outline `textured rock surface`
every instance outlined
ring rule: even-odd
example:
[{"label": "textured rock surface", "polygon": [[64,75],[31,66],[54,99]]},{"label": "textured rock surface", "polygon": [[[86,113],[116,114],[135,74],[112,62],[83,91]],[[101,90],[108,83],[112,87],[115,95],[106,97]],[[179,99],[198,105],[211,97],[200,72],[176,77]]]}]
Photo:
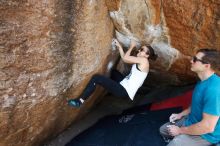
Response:
[{"label": "textured rock surface", "polygon": [[159,60],[151,65],[153,76],[156,76],[163,73],[164,77],[160,76],[159,81],[161,83],[181,84],[188,83],[194,78],[190,70],[189,55],[192,55],[198,48],[209,47],[219,49],[220,39],[220,25],[219,21],[220,15],[220,9],[219,11],[220,2],[216,1],[201,1],[197,0],[193,1],[182,0],[184,1],[170,0],[142,0],[138,1],[130,0],[121,0],[121,6],[118,10],[110,12],[110,15],[116,28],[116,37],[127,47],[131,38],[139,42],[145,42],[151,44],[159,56]]},{"label": "textured rock surface", "polygon": [[120,7],[121,1],[122,0],[105,0],[106,4],[106,6],[107,6],[109,11],[118,11]]},{"label": "textured rock surface", "polygon": [[[93,73],[98,72],[102,73],[107,71],[107,64],[111,59],[111,43],[113,32],[113,26],[104,1],[90,1],[54,0],[43,1],[33,0],[29,1],[25,0],[17,1],[11,0],[3,1],[0,1],[0,85],[0,145],[5,146],[9,145],[26,146],[38,145],[47,138],[55,135],[63,130],[75,119],[79,116],[79,111],[70,108],[66,106],[66,99],[67,95],[76,96],[79,94]],[[90,103],[85,106],[80,113],[82,116],[91,106],[96,98],[93,98]]]},{"label": "textured rock surface", "polygon": [[151,85],[173,84],[178,85],[188,83],[195,79],[189,68],[189,62],[188,57],[197,49],[201,47],[210,47],[219,49],[220,43],[220,2],[213,0],[200,1],[196,0],[192,1],[182,0],[116,0],[53,0],[42,1],[32,0],[22,0],[18,1],[12,0],[1,0],[0,3],[0,115],[0,146],[14,145],[19,146],[25,146],[40,145],[44,140],[54,136],[69,126],[71,122],[78,119],[86,113],[95,102],[97,95],[101,94],[101,90],[97,90],[93,97],[80,110],[69,108],[66,104],[66,97],[76,97],[81,93],[92,74],[97,73],[108,74],[109,70],[114,63],[117,55],[111,48],[111,41],[114,33],[113,26],[117,29],[116,37],[127,47],[131,39],[136,40],[139,44],[143,41],[152,45],[160,58],[151,64],[151,72],[147,81]]}]

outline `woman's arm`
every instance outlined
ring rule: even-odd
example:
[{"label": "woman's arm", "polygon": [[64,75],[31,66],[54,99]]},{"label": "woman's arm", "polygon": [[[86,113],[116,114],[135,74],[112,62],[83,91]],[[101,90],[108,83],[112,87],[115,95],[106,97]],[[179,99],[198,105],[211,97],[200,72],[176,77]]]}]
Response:
[{"label": "woman's arm", "polygon": [[117,42],[119,41],[115,39],[114,42],[115,40],[115,44],[119,51],[121,58],[123,59],[125,54],[124,53],[123,49],[119,42]]},{"label": "woman's arm", "polygon": [[117,40],[115,40],[117,48],[119,49],[120,55],[122,59],[125,63],[129,63],[132,64],[137,63],[139,64],[143,62],[143,60],[146,60],[143,58],[133,56],[131,56],[131,52],[136,45],[135,41],[131,41],[130,47],[129,48],[127,52],[125,54],[123,50],[123,49],[120,44]]},{"label": "woman's arm", "polygon": [[132,61],[134,60],[130,58],[133,57],[131,58],[136,58],[138,57],[131,56],[131,52],[136,45],[137,44],[133,41],[132,40],[129,48],[125,54],[123,58],[123,61],[127,63],[137,63]]},{"label": "woman's arm", "polygon": [[136,45],[136,42],[132,40],[131,39],[131,43],[130,46],[128,50],[125,54],[123,60],[124,62],[133,64],[137,63],[138,64],[143,64],[144,62],[144,64],[148,62],[146,58],[141,57],[131,56],[131,52]]}]

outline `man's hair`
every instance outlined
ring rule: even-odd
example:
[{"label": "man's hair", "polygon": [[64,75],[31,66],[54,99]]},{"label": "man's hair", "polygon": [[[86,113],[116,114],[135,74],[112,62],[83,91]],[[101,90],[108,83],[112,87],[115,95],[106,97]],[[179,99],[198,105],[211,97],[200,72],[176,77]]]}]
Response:
[{"label": "man's hair", "polygon": [[220,52],[214,49],[204,48],[202,49],[200,49],[196,52],[198,53],[200,52],[204,54],[204,55],[201,59],[205,62],[206,62],[211,65],[211,69],[215,70],[216,71],[220,71]]}]

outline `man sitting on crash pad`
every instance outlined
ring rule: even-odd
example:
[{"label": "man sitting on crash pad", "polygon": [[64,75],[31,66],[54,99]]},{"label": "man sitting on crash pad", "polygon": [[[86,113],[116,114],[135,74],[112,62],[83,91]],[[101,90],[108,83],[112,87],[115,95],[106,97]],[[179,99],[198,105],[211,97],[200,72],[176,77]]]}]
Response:
[{"label": "man sitting on crash pad", "polygon": [[219,118],[220,114],[220,77],[215,72],[220,70],[220,54],[217,50],[209,49],[201,49],[197,51],[196,55],[192,57],[191,62],[191,70],[196,73],[200,80],[196,85],[193,92],[191,106],[186,109],[180,113],[176,114],[172,114],[170,117],[170,122],[165,124],[160,127],[160,133],[166,140],[170,140],[167,146],[209,146],[220,142],[220,122]]}]

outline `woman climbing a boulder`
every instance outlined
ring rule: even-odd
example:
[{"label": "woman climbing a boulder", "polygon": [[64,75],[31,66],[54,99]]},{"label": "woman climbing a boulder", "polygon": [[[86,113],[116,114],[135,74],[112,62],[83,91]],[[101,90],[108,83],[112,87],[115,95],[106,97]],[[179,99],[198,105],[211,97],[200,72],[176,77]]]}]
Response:
[{"label": "woman climbing a boulder", "polygon": [[82,93],[79,97],[72,99],[68,100],[68,105],[74,107],[80,107],[90,96],[94,91],[97,85],[99,85],[106,89],[106,90],[112,94],[117,97],[129,97],[132,101],[137,91],[142,85],[148,74],[149,70],[149,59],[154,60],[156,60],[157,56],[154,51],[152,47],[148,45],[142,45],[138,51],[137,55],[136,56],[132,56],[131,54],[132,50],[136,47],[136,43],[135,41],[131,41],[129,49],[125,53],[121,45],[118,41],[118,40],[114,39],[113,42],[119,51],[121,58],[124,62],[129,64],[133,64],[130,73],[125,77],[119,72],[114,70],[114,72],[112,72],[113,76],[117,80],[109,78],[102,75],[94,75],[91,79]]}]

